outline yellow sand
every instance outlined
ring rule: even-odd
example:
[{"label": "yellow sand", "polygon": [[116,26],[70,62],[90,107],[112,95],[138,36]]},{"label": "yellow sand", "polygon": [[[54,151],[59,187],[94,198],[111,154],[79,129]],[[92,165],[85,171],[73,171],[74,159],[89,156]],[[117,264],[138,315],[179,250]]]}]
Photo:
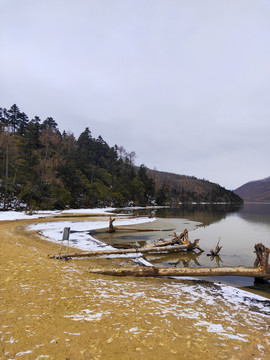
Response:
[{"label": "yellow sand", "polygon": [[[47,254],[59,252],[59,246],[43,240],[35,232],[25,232],[24,224],[45,220],[34,220],[6,221],[0,222],[0,262],[1,266],[0,303],[0,334],[1,340],[0,359],[117,359],[209,359],[270,359],[269,320],[257,314],[233,310],[233,322],[231,306],[218,298],[215,304],[201,304],[199,298],[192,301],[188,293],[188,284],[181,290],[178,286],[179,281],[171,279],[156,279],[116,278],[90,274],[86,271],[88,266],[107,266],[126,264],[124,260],[101,259],[61,261],[48,259]],[[217,325],[221,323],[227,335],[223,336],[205,326],[195,325],[203,321]],[[228,334],[236,335],[231,339]],[[197,316],[192,315],[198,310]]]}]

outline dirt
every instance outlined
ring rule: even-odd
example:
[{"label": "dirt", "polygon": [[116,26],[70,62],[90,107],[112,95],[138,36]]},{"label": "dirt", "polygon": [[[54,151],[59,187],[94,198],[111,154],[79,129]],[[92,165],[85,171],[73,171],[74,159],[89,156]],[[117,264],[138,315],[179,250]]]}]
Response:
[{"label": "dirt", "polygon": [[[269,328],[269,318],[232,308],[219,297],[214,305],[206,299],[202,305],[200,298],[192,298],[188,289],[194,291],[194,285],[188,283],[184,285],[172,279],[139,279],[130,277],[117,278],[87,273],[88,266],[116,266],[127,265],[124,259],[101,259],[61,261],[49,259],[47,255],[59,252],[59,246],[43,239],[35,232],[26,231],[25,225],[47,220],[40,220],[0,221],[0,335],[1,339],[0,359],[92,359],[213,359],[269,359],[270,353]],[[217,327],[222,325],[224,331],[219,332],[211,329],[210,324]]]}]

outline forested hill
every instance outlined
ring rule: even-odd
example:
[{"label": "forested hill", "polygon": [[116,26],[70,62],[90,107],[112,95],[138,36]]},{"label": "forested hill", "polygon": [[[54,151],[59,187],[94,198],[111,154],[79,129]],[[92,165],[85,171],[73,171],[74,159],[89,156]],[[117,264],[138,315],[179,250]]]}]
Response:
[{"label": "forested hill", "polygon": [[135,167],[134,162],[135,152],[128,153],[122,146],[109,146],[100,135],[96,140],[87,127],[77,139],[72,133],[60,132],[56,122],[51,116],[42,121],[37,115],[32,120],[14,104],[10,109],[0,108],[0,169],[1,173],[0,186],[0,208],[5,210],[25,208],[32,209],[61,209],[69,207],[74,208],[138,205],[165,204],[182,201],[216,201],[239,202],[240,198],[218,186],[205,181],[201,181],[194,178],[182,177],[187,180],[180,183],[165,180],[155,172],[148,171],[145,166]]},{"label": "forested hill", "polygon": [[241,203],[242,199],[232,191],[227,190],[219,185],[203,179],[199,179],[193,176],[179,175],[177,174],[148,169],[147,174],[154,179],[155,185],[159,199],[159,202],[163,202],[165,196],[168,203],[174,205],[183,202],[183,203],[194,202],[200,203],[205,202],[212,202]]},{"label": "forested hill", "polygon": [[270,177],[261,180],[253,181],[249,182],[236,189],[235,192],[240,196],[246,201],[261,202],[269,202],[270,200]]}]

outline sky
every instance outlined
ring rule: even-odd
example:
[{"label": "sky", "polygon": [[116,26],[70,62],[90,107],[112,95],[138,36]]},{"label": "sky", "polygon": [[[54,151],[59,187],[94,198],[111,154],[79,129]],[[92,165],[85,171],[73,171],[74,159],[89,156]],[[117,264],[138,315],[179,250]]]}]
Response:
[{"label": "sky", "polygon": [[144,164],[149,168],[203,178],[230,189],[235,189],[247,182],[270,176],[270,0],[0,0],[0,107],[10,108],[14,103],[31,118],[37,115],[43,120],[52,115],[61,130],[72,132],[77,137],[88,126],[94,138],[100,135],[110,146],[121,145],[129,152],[136,151],[136,165]]}]

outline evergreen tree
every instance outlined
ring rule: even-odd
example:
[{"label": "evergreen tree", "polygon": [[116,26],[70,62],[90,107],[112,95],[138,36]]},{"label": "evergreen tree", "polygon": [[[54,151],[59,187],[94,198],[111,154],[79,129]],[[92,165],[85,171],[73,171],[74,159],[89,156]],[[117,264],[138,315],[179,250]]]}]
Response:
[{"label": "evergreen tree", "polygon": [[12,126],[11,127],[12,132],[15,133],[19,125],[20,111],[20,110],[15,103],[14,105],[10,106],[12,107],[7,111],[7,116],[8,125]]}]

